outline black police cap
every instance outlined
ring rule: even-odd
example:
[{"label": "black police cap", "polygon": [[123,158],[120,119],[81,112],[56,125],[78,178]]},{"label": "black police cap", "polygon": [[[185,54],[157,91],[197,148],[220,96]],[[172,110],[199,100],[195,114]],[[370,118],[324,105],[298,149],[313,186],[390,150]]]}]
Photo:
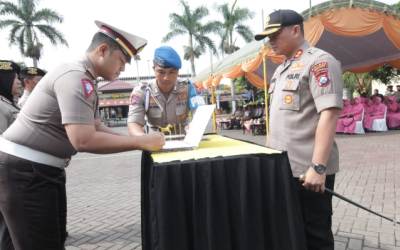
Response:
[{"label": "black police cap", "polygon": [[20,66],[14,62],[13,61],[5,60],[0,60],[0,72],[14,72],[18,74],[20,73]]},{"label": "black police cap", "polygon": [[286,9],[282,10],[279,10],[275,11],[268,15],[265,21],[265,27],[263,31],[255,36],[255,40],[261,40],[270,35],[278,31],[282,28],[284,27],[303,23],[303,18],[300,14],[295,11]]},{"label": "black police cap", "polygon": [[33,76],[44,76],[46,73],[47,72],[39,68],[35,67],[26,67],[21,70],[21,75],[22,77]]}]

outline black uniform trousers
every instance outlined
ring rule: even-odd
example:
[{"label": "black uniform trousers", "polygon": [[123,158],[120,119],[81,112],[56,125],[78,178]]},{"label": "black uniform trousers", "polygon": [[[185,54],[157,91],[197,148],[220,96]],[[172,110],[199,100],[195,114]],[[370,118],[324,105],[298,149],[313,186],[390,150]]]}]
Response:
[{"label": "black uniform trousers", "polygon": [[0,152],[0,250],[63,250],[66,236],[66,205],[65,170],[33,162]]},{"label": "black uniform trousers", "polygon": [[[325,193],[319,193],[307,190],[306,190],[298,180],[298,178],[295,178],[297,185],[297,191],[302,211],[302,214],[304,222],[307,245],[307,250],[334,250],[334,240],[332,230],[332,195]],[[328,189],[334,190],[335,175],[327,175],[325,185]]]}]

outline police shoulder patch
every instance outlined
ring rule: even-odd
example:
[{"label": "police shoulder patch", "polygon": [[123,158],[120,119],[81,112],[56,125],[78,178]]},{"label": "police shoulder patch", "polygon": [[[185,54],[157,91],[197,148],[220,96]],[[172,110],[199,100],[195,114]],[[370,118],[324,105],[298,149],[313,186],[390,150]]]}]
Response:
[{"label": "police shoulder patch", "polygon": [[139,104],[142,97],[142,94],[144,93],[134,91],[131,93],[130,100],[130,104],[133,105]]},{"label": "police shoulder patch", "polygon": [[325,62],[320,62],[312,66],[311,71],[314,76],[316,79],[318,86],[323,87],[325,87],[329,85],[330,81],[329,77],[328,62],[327,62],[323,61]]},{"label": "police shoulder patch", "polygon": [[94,91],[95,89],[94,90],[94,85],[90,79],[84,78],[85,79],[81,79],[82,89],[83,87],[83,92],[86,98],[90,97]]}]

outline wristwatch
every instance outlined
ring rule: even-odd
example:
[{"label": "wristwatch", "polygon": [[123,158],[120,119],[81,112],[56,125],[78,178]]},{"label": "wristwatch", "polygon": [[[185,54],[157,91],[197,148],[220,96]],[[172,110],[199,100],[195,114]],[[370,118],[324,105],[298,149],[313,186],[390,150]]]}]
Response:
[{"label": "wristwatch", "polygon": [[311,167],[319,174],[321,175],[326,173],[326,168],[327,170],[326,166],[325,166],[321,164],[315,164],[313,163]]}]

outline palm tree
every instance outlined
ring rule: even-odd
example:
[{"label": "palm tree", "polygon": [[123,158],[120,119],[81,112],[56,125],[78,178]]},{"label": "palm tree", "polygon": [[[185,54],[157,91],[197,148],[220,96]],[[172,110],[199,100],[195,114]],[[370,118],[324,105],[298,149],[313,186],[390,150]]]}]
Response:
[{"label": "palm tree", "polygon": [[[7,1],[0,1],[0,16],[5,16],[7,19],[0,20],[0,29],[6,28],[10,28],[9,39],[9,44],[18,46],[22,55],[33,59],[33,63],[36,68],[37,62],[41,56],[43,46],[39,39],[39,34],[49,39],[54,46],[60,43],[69,46],[62,33],[61,33],[52,26],[53,23],[62,23],[63,19],[57,12],[47,8],[37,10],[36,5],[39,0],[18,0],[17,4]],[[10,15],[14,18],[8,18]]]},{"label": "palm tree", "polygon": [[208,15],[208,9],[203,6],[198,7],[192,11],[189,5],[185,1],[181,0],[180,2],[183,7],[183,13],[181,14],[173,13],[169,15],[170,19],[170,32],[163,38],[163,42],[166,42],[179,35],[188,35],[188,44],[185,48],[185,54],[184,58],[187,60],[189,59],[191,63],[192,75],[195,76],[196,74],[194,60],[206,51],[206,48],[209,48],[215,55],[217,51],[214,44],[214,42],[206,35],[212,32],[216,32],[216,26],[215,22],[209,22],[203,25],[201,21],[204,17]]},{"label": "palm tree", "polygon": [[[225,54],[231,54],[240,48],[236,46],[236,39],[234,39],[234,32],[238,33],[247,43],[253,40],[253,34],[251,30],[248,26],[243,24],[243,22],[253,17],[254,13],[249,10],[250,9],[236,7],[237,0],[235,0],[231,7],[227,3],[217,6],[217,11],[221,13],[223,18],[223,22],[216,21],[216,25],[218,26],[218,32],[221,38],[220,48],[222,56]],[[235,112],[236,109],[234,81],[231,81],[232,112]]]},{"label": "palm tree", "polygon": [[230,54],[234,52],[240,48],[235,45],[236,41],[234,37],[234,31],[247,42],[253,41],[253,33],[249,27],[243,24],[244,21],[251,19],[255,14],[248,9],[236,7],[237,0],[235,0],[231,7],[226,3],[217,6],[217,11],[222,14],[223,22],[217,21],[218,29],[219,34],[221,38],[220,49],[222,54]]}]

